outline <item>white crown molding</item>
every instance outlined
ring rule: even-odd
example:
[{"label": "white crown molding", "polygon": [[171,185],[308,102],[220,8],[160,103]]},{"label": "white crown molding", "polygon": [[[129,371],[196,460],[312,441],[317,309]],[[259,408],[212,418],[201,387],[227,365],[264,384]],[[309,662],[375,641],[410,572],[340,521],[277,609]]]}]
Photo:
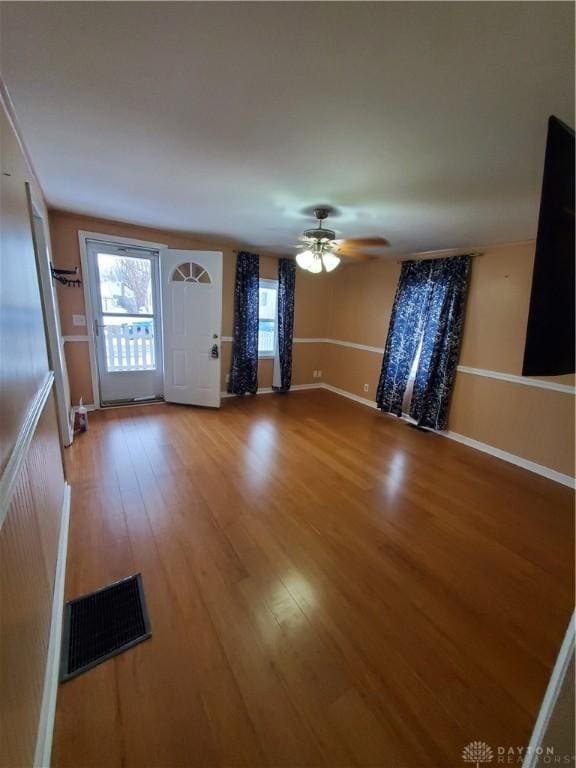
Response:
[{"label": "white crown molding", "polygon": [[11,502],[16,482],[19,476],[21,468],[26,458],[30,444],[47,401],[51,393],[54,380],[54,372],[48,371],[32,402],[26,415],[11,453],[8,462],[0,479],[0,530],[3,525]]},{"label": "white crown molding", "polygon": [[64,592],[68,539],[70,511],[71,487],[65,482],[64,490],[53,597],[49,643],[39,723],[34,760],[33,764],[34,768],[49,768],[51,755],[60,663],[62,632],[62,621],[64,602]]},{"label": "white crown molding", "polygon": [[14,134],[27,166],[35,185],[40,193],[42,198],[42,205],[46,211],[45,202],[46,198],[35,169],[23,137],[9,91],[4,80],[0,74],[0,105],[4,107],[5,114]]}]

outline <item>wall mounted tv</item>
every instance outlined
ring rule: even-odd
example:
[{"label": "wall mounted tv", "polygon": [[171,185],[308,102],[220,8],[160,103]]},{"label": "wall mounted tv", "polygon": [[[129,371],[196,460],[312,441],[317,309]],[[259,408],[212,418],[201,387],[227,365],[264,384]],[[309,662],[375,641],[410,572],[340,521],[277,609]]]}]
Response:
[{"label": "wall mounted tv", "polygon": [[529,314],[522,374],[526,376],[553,376],[575,372],[575,147],[574,130],[552,115],[549,119],[535,258]]}]

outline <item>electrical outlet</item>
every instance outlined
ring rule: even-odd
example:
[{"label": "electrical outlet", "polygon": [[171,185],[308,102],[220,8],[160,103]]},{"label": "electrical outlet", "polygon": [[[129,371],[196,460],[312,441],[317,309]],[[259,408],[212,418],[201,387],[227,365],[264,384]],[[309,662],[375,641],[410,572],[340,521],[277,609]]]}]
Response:
[{"label": "electrical outlet", "polygon": [[364,384],[363,388],[365,393],[369,391],[369,386],[368,384]]},{"label": "electrical outlet", "polygon": [[226,384],[228,384],[230,379],[230,374],[228,374],[230,373],[226,374],[225,380]]},{"label": "electrical outlet", "polygon": [[313,378],[317,378],[317,372],[318,374],[317,370],[313,370]]},{"label": "electrical outlet", "polygon": [[322,378],[322,370],[318,370],[317,372],[317,376],[318,378]]},{"label": "electrical outlet", "polygon": [[72,317],[72,322],[74,326],[86,326],[86,320],[85,315],[81,314],[73,314]]}]

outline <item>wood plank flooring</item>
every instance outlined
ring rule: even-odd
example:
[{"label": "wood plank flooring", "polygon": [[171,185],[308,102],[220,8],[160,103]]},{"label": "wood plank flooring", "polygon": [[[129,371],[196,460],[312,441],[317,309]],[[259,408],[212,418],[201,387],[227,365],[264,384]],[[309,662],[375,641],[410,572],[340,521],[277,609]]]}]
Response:
[{"label": "wood plank flooring", "polygon": [[508,747],[526,745],[571,612],[573,589],[573,493],[563,486],[326,392],[313,391],[225,400],[219,412],[163,404],[90,413],[90,428],[67,453],[68,475],[73,488],[66,595],[69,599],[141,570],[154,634],[152,639],[59,687],[52,766],[111,768],[361,766],[403,768],[462,766],[461,751],[471,739]]}]

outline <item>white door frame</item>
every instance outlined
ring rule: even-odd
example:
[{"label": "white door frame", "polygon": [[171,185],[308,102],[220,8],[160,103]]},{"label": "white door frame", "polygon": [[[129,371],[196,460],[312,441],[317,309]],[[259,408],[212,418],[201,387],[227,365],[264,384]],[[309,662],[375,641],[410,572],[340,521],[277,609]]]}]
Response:
[{"label": "white door frame", "polygon": [[[89,347],[90,366],[93,395],[93,408],[100,408],[101,406],[96,347],[94,331],[94,322],[95,318],[90,289],[90,270],[88,264],[87,240],[99,240],[105,243],[144,248],[160,251],[168,247],[167,244],[117,236],[113,234],[91,232],[79,229],[78,233],[85,305],[87,338]],[[161,327],[162,307],[160,303],[159,312],[160,322]]]},{"label": "white door frame", "polygon": [[[66,367],[63,361],[64,355],[57,295],[53,282],[51,268],[52,253],[49,235],[47,214],[43,201],[38,200],[30,184],[26,183],[31,230],[37,270],[48,356],[54,375],[54,389],[58,428],[61,443],[65,448],[73,442],[73,433],[70,421],[70,398]],[[37,219],[40,232],[36,230],[35,221]]]}]

